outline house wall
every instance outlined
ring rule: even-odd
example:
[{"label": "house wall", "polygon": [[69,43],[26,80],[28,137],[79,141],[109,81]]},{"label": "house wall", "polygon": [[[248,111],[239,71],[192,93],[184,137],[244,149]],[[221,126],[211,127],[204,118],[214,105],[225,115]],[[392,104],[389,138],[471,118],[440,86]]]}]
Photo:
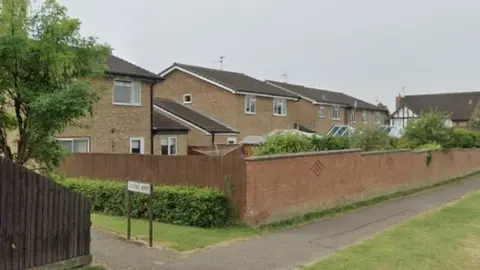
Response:
[{"label": "house wall", "polygon": [[248,135],[263,135],[275,129],[288,129],[293,128],[294,118],[301,112],[301,108],[293,101],[287,101],[287,116],[273,116],[273,98],[257,97],[257,111],[255,115],[245,114],[245,95],[237,95],[195,77],[179,71],[174,71],[167,75],[164,82],[155,86],[155,97],[169,98],[183,103],[183,94],[192,94],[192,103],[187,105],[203,114],[213,118],[239,131],[238,140]]},{"label": "house wall", "polygon": [[419,116],[405,106],[403,106],[395,112],[394,112],[390,118],[390,125],[405,128],[407,125],[409,120],[414,119],[419,117]]},{"label": "house wall", "polygon": [[56,137],[61,138],[84,137],[90,137],[91,152],[104,153],[130,153],[130,137],[144,137],[144,153],[150,153],[150,138],[151,134],[150,111],[150,82],[142,82],[141,99],[141,106],[135,106],[115,105],[112,103],[113,97],[113,80],[107,78],[96,83],[95,87],[102,89],[103,93],[99,101],[94,107],[94,111],[93,116],[88,116],[78,122],[82,125],[80,126],[70,126],[62,133]]},{"label": "house wall", "polygon": [[447,152],[433,152],[430,164],[426,165],[427,152],[412,152],[408,151],[363,153],[353,150],[333,151],[246,158],[246,192],[245,221],[251,225],[259,225],[290,218],[322,209],[360,201],[402,190],[410,189],[433,184],[454,177],[480,171],[480,150],[467,150],[454,150]]},{"label": "house wall", "polygon": [[360,128],[375,127],[379,125],[383,125],[387,116],[386,115],[385,113],[381,112],[380,113],[379,123],[375,122],[375,111],[367,110],[367,119],[366,123],[362,122],[363,109],[357,109],[355,113],[355,120],[356,120],[354,125],[356,128]]},{"label": "house wall", "polygon": [[154,136],[154,154],[157,155],[162,155],[161,146],[161,139],[168,139],[169,137],[173,137],[177,138],[177,155],[187,155],[188,150],[187,146],[187,141],[188,135],[186,134],[158,134]]}]

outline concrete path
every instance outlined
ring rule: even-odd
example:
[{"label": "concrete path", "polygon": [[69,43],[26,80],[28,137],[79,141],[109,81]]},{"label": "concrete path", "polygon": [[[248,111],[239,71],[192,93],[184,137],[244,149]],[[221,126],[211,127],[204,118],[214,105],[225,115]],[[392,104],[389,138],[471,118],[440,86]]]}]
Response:
[{"label": "concrete path", "polygon": [[105,265],[112,269],[186,269],[210,270],[243,269],[255,270],[276,269],[293,269],[324,257],[336,251],[382,231],[398,223],[402,222],[428,210],[458,199],[470,192],[480,189],[480,177],[476,176],[453,184],[412,196],[399,199],[319,221],[303,226],[269,234],[225,247],[214,248],[188,255],[182,255],[172,252],[146,248],[114,238],[109,235],[94,231],[92,237],[92,252],[95,261]]}]

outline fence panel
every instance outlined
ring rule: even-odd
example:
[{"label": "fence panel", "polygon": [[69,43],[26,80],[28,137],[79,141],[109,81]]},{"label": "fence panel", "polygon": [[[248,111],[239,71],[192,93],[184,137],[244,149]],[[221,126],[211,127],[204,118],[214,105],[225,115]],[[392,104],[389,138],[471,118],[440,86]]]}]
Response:
[{"label": "fence panel", "polygon": [[89,256],[90,248],[90,214],[91,204],[89,200],[47,178],[16,164],[9,160],[0,157],[0,269],[15,270],[34,268],[74,258]]}]

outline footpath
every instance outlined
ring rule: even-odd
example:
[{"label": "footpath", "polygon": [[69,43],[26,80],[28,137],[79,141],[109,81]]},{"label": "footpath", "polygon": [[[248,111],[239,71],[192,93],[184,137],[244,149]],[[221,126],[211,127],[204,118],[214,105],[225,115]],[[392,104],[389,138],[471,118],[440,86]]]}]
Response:
[{"label": "footpath", "polygon": [[296,269],[301,266],[325,257],[341,249],[385,230],[394,225],[405,221],[430,209],[438,207],[458,199],[473,191],[480,190],[480,176],[475,176],[435,189],[368,207],[301,226],[253,238],[249,240],[232,244],[228,246],[212,248],[190,254],[182,254],[166,250],[152,249],[119,239],[109,234],[92,229],[92,253],[94,261],[111,269],[141,269],[147,270],[154,269],[185,270],[189,269],[208,270],[231,270],[245,269],[253,270],[278,269]]}]

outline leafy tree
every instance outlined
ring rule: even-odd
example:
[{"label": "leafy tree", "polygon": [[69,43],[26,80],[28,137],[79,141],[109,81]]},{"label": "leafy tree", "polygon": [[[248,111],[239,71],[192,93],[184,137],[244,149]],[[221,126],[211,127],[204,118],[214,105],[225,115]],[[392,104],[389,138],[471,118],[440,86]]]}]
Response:
[{"label": "leafy tree", "polygon": [[[106,60],[111,52],[109,46],[98,43],[94,37],[81,37],[80,32],[80,21],[69,17],[66,8],[60,5],[54,0],[46,0],[41,7],[34,8],[29,0],[3,0],[0,9],[0,153],[18,163],[23,165],[30,161],[46,169],[51,169],[58,165],[64,153],[55,139],[55,135],[62,132],[67,126],[75,124],[83,117],[89,114],[99,97],[101,89],[95,86],[95,81],[105,74]],[[16,144],[8,143],[8,136],[16,136]]]},{"label": "leafy tree", "polygon": [[446,114],[437,110],[430,110],[429,112],[423,113],[419,119],[414,120],[410,121],[405,130],[405,135],[412,144],[413,147],[418,147],[418,146],[432,143],[436,143],[448,148],[453,134],[453,129],[446,126],[449,116]]},{"label": "leafy tree", "polygon": [[354,148],[359,148],[365,151],[382,150],[387,150],[393,148],[392,141],[387,133],[375,127],[371,127],[367,128],[364,128],[356,131],[354,136],[352,139]]}]

